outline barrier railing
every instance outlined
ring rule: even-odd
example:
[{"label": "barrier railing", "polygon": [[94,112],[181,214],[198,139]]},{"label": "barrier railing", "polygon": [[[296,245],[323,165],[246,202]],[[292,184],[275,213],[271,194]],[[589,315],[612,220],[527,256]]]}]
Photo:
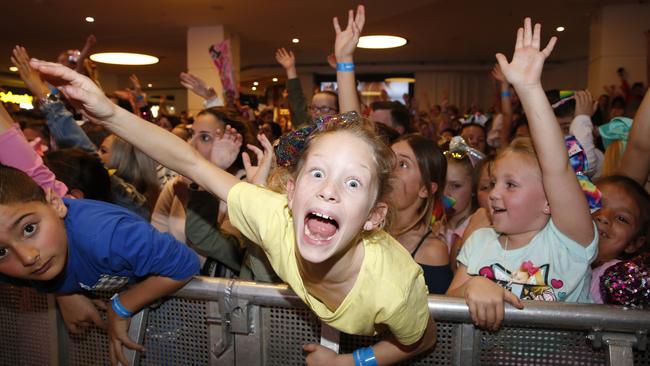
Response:
[{"label": "barrier railing", "polygon": [[[272,285],[226,279],[198,277],[166,301],[138,314],[131,323],[130,336],[145,345],[145,354],[127,353],[133,365],[304,365],[302,344],[321,342],[321,323],[315,316],[286,285]],[[413,365],[650,365],[650,352],[646,351],[650,312],[610,306],[539,302],[526,302],[523,311],[507,306],[503,328],[493,334],[473,327],[464,299],[430,295],[429,306],[438,326],[437,344],[431,351],[403,364]],[[14,365],[72,365],[107,364],[108,356],[106,334],[98,328],[90,328],[83,335],[69,336],[55,313],[53,300],[30,289],[2,286],[0,290],[1,364]],[[376,338],[341,335],[338,342],[341,352],[350,352],[356,348],[374,343]]]}]

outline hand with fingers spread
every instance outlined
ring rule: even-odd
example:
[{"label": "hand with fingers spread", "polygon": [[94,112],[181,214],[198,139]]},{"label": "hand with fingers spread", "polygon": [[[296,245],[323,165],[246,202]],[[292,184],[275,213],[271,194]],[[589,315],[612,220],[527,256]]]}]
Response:
[{"label": "hand with fingers spread", "polygon": [[590,117],[593,115],[598,107],[598,102],[593,100],[593,98],[590,92],[585,90],[586,91],[577,91],[575,94],[575,101],[576,105],[575,110],[575,116],[582,115],[586,115]]},{"label": "hand with fingers spread", "polygon": [[253,144],[248,144],[247,147],[255,153],[257,158],[257,166],[252,166],[249,154],[246,152],[242,153],[242,157],[246,173],[246,179],[249,183],[261,185],[265,184],[269,174],[273,161],[274,154],[272,145],[267,138],[265,134],[261,133],[256,137],[263,147],[263,151]]},{"label": "hand with fingers spread", "polygon": [[216,92],[213,87],[208,87],[204,80],[190,73],[181,72],[180,76],[181,82],[183,86],[197,95],[207,100],[213,98],[217,96]]},{"label": "hand with fingers spread", "polygon": [[11,60],[13,64],[17,67],[21,78],[32,93],[37,99],[43,98],[49,93],[49,89],[43,81],[37,71],[32,68],[29,63],[30,59],[25,48],[20,46],[15,46],[12,53]]},{"label": "hand with fingers spread", "polygon": [[356,15],[353,10],[348,10],[348,22],[346,28],[342,31],[337,17],[333,17],[333,24],[336,34],[334,53],[338,62],[348,62],[352,61],[353,54],[357,46],[365,21],[365,9],[363,5],[358,5]]},{"label": "hand with fingers spread", "polygon": [[504,301],[520,309],[524,308],[523,302],[515,295],[485,277],[475,276],[468,281],[465,291],[465,299],[468,306],[473,323],[477,326],[484,329],[494,331],[498,330],[504,318]]},{"label": "hand with fingers spread", "polygon": [[72,103],[74,107],[90,120],[96,122],[107,121],[114,117],[118,107],[110,101],[103,91],[89,78],[74,71],[60,64],[52,63],[35,59],[30,59],[30,66],[39,72],[43,79],[59,89],[68,99]]},{"label": "hand with fingers spread", "polygon": [[[81,294],[57,294],[56,299],[66,327],[70,333],[77,334],[81,333],[83,329],[93,324],[105,330],[105,324],[96,307],[99,303],[94,302],[87,297]],[[106,309],[105,303],[99,309]]]},{"label": "hand with fingers spread", "polygon": [[228,125],[225,128],[223,135],[215,137],[212,147],[210,161],[218,167],[224,170],[228,169],[234,162],[239,154],[243,140],[242,135],[237,132],[237,130]]},{"label": "hand with fingers spread", "polygon": [[545,48],[540,51],[541,25],[536,23],[533,29],[530,18],[526,18],[524,22],[524,28],[519,28],[517,32],[517,36],[514,54],[511,62],[508,63],[506,56],[500,53],[495,55],[503,73],[509,82],[517,88],[523,88],[540,85],[540,80],[545,59],[549,57],[557,41],[557,37],[552,37]]},{"label": "hand with fingers spread", "polygon": [[131,340],[128,335],[128,330],[130,322],[130,318],[123,318],[116,314],[110,305],[107,312],[108,322],[107,330],[109,341],[109,354],[111,365],[116,366],[120,363],[124,366],[128,366],[129,364],[123,352],[123,346],[136,351],[143,352],[145,351],[145,347]]},{"label": "hand with fingers spread", "polygon": [[283,48],[276,49],[275,57],[276,61],[285,69],[288,79],[292,79],[297,78],[297,71],[295,65],[295,57],[292,51],[288,51]]}]

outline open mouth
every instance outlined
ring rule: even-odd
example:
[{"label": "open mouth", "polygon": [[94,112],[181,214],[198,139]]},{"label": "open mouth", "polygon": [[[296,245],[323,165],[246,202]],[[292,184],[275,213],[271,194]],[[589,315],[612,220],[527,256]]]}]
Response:
[{"label": "open mouth", "polygon": [[493,207],[493,215],[502,213],[506,212],[506,209],[503,208]]},{"label": "open mouth", "polygon": [[339,226],[338,222],[332,217],[320,212],[309,212],[305,218],[304,233],[311,243],[311,244],[320,245],[328,244],[329,240],[333,238],[336,234],[338,232]]}]

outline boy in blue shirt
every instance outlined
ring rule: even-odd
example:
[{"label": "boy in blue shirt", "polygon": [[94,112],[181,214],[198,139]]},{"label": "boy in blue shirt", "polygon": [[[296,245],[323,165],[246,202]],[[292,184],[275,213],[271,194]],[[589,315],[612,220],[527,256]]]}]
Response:
[{"label": "boy in blue shirt", "polygon": [[0,165],[0,280],[34,287],[42,291],[64,294],[71,294],[96,290],[117,290],[128,284],[132,284],[128,289],[113,297],[107,311],[108,319],[109,352],[112,364],[128,364],[122,352],[122,345],[142,352],[144,348],[130,340],[127,335],[129,320],[132,315],[148,304],[179,289],[199,271],[199,262],[195,253],[170,235],[158,232],[147,222],[121,207],[97,201],[61,198],[50,189],[44,191],[28,175],[17,169]]}]

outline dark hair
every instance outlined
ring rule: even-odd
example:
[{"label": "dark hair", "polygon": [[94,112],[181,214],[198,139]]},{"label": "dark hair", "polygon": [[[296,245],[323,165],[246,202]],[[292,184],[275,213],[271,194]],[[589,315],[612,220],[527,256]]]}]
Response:
[{"label": "dark hair", "polygon": [[166,114],[162,114],[157,117],[156,122],[158,122],[162,119],[165,118],[169,121],[171,126],[172,126],[172,129],[178,125],[182,122],[180,118],[178,116]]},{"label": "dark hair", "polygon": [[45,193],[41,187],[31,178],[24,172],[15,168],[0,164],[0,204],[4,205],[14,203],[20,203],[37,201],[45,203],[46,199]]},{"label": "dark hair", "polygon": [[[416,158],[421,177],[421,183],[425,186],[429,198],[423,202],[419,210],[420,217],[407,229],[398,235],[410,230],[419,224],[429,222],[435,202],[441,200],[443,195],[447,170],[447,161],[436,142],[418,134],[407,134],[397,139],[394,143],[404,141],[408,143]],[[437,188],[436,192],[431,192],[431,183],[437,183]]]},{"label": "dark hair", "polygon": [[382,123],[374,123],[374,126],[376,134],[383,139],[386,145],[392,145],[400,136],[399,132],[389,126]]},{"label": "dark hair", "polygon": [[617,186],[623,190],[632,197],[634,202],[637,202],[640,213],[639,227],[635,237],[646,236],[646,246],[647,244],[647,240],[650,239],[650,194],[636,181],[626,176],[618,175],[612,175],[598,179],[595,183],[598,186],[608,184]]},{"label": "dark hair", "polygon": [[466,128],[475,127],[476,127],[482,130],[484,134],[484,135],[487,139],[487,133],[485,128],[483,125],[473,122],[465,124],[462,125],[458,134],[458,135],[462,135],[462,133]]},{"label": "dark hair", "polygon": [[[252,135],[250,125],[249,127],[249,122],[243,119],[236,109],[225,107],[212,107],[201,111],[195,116],[197,117],[204,115],[211,115],[217,119],[217,121],[224,123],[225,125],[229,125],[236,130],[243,137],[242,145],[240,149],[240,153],[234,163],[227,170],[232,173],[244,168],[243,161],[241,155],[247,149],[246,144],[259,145],[256,138]],[[255,158],[255,154],[250,154],[254,164],[256,163]]]},{"label": "dark hair", "polygon": [[51,170],[58,179],[65,183],[69,190],[76,189],[84,193],[84,198],[98,200],[108,202],[112,202],[111,195],[111,187],[110,178],[100,159],[95,155],[83,151],[75,148],[76,149],[64,149],[47,153],[44,160],[45,165]]},{"label": "dark hair", "polygon": [[546,95],[551,105],[562,102],[553,108],[555,116],[559,118],[566,117],[572,117],[575,113],[575,108],[576,104],[574,98],[566,99],[571,97],[564,98],[564,102],[560,96],[560,91],[556,89],[552,90],[546,91]]},{"label": "dark hair", "polygon": [[410,115],[408,108],[402,104],[398,102],[394,101],[379,101],[377,102],[373,102],[370,106],[372,110],[390,110],[391,114],[391,119],[394,124],[402,126],[406,132],[411,132],[411,128]]}]

